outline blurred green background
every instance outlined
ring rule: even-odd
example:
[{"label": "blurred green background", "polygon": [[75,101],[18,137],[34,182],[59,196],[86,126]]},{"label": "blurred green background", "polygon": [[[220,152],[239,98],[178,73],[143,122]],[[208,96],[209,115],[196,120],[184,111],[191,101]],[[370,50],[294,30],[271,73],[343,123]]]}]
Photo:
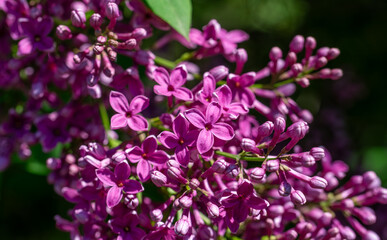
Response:
[{"label": "blurred green background", "polygon": [[[387,187],[387,142],[387,98],[385,92],[387,88],[386,69],[387,39],[387,1],[383,0],[339,0],[312,1],[297,0],[193,0],[193,27],[200,28],[214,18],[226,29],[242,29],[250,34],[250,40],[239,45],[247,50],[249,59],[244,71],[258,70],[267,64],[269,50],[276,45],[287,51],[290,40],[297,34],[315,37],[319,46],[339,47],[342,55],[328,66],[343,68],[345,77],[338,81],[319,80],[312,83],[310,88],[296,92],[296,99],[302,107],[310,109],[315,116],[315,121],[312,125],[310,134],[304,143],[311,146],[325,144],[332,152],[334,159],[342,159],[350,165],[354,173],[370,169],[374,170],[383,179],[383,185]],[[68,239],[69,235],[55,229],[54,214],[66,215],[66,211],[73,205],[66,202],[54,192],[52,186],[47,184],[46,176],[33,174],[26,171],[23,163],[17,161],[5,172],[0,174],[0,239]],[[36,159],[44,163],[45,159]]]}]

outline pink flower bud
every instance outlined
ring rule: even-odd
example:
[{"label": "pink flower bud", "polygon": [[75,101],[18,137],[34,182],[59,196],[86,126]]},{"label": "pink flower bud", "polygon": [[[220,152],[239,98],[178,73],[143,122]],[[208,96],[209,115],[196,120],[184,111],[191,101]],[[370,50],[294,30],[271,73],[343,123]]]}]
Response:
[{"label": "pink flower bud", "polygon": [[147,31],[143,28],[136,28],[132,33],[132,37],[136,39],[136,40],[140,40],[145,38],[147,35]]},{"label": "pink flower bud", "polygon": [[106,4],[105,11],[106,17],[111,20],[113,19],[117,19],[118,18],[120,14],[119,15],[119,10],[118,5],[114,2],[109,2]]},{"label": "pink flower bud", "polygon": [[154,169],[151,173],[151,180],[157,187],[161,187],[165,185],[167,182],[167,178],[164,174],[159,171],[155,170]]},{"label": "pink flower bud", "polygon": [[180,203],[179,205],[183,208],[190,208],[192,205],[192,198],[188,196],[185,195],[185,196],[179,198],[179,203]]},{"label": "pink flower bud", "polygon": [[316,41],[314,37],[309,36],[309,37],[306,38],[305,47],[307,50],[311,50],[315,49],[317,45]]},{"label": "pink flower bud", "polygon": [[207,212],[209,217],[212,218],[217,218],[219,215],[219,207],[216,205],[210,202],[207,202]]},{"label": "pink flower bud", "polygon": [[61,160],[57,158],[48,158],[46,162],[46,166],[51,170],[55,170],[60,169],[62,164],[61,165]]},{"label": "pink flower bud", "polygon": [[340,55],[340,50],[337,48],[331,48],[328,53],[326,57],[328,60],[332,60],[336,58]]},{"label": "pink flower bud", "polygon": [[249,175],[252,181],[259,181],[263,179],[265,175],[266,174],[264,169],[259,167],[257,167],[250,170],[250,175]]},{"label": "pink flower bud", "polygon": [[226,78],[229,73],[229,69],[226,67],[222,65],[220,65],[210,70],[209,73],[214,77],[216,82],[217,82],[225,78]]},{"label": "pink flower bud", "polygon": [[73,10],[71,13],[71,21],[73,25],[73,26],[78,27],[84,28],[85,27],[86,17],[85,13],[83,11],[79,10]]},{"label": "pink flower bud", "polygon": [[310,155],[312,155],[315,159],[316,160],[320,160],[324,158],[325,156],[325,152],[323,148],[319,147],[315,147],[313,148],[309,151]]},{"label": "pink flower bud", "polygon": [[321,69],[318,73],[318,77],[324,79],[332,78],[331,77],[331,69],[327,68],[323,68],[325,69]]},{"label": "pink flower bud", "polygon": [[298,63],[296,63],[292,65],[291,68],[292,75],[293,77],[297,77],[299,73],[301,73],[303,71],[303,67],[302,64]]},{"label": "pink flower bud", "polygon": [[270,50],[269,57],[273,62],[276,62],[278,59],[282,58],[282,50],[278,47],[274,47]]},{"label": "pink flower bud", "polygon": [[217,159],[219,160],[215,161],[211,168],[212,168],[214,172],[220,173],[224,173],[225,172],[227,167],[228,167],[229,163],[228,164],[225,160],[221,159]]},{"label": "pink flower bud", "polygon": [[291,194],[292,186],[286,181],[282,181],[279,186],[278,191],[278,192],[280,195],[285,197],[290,195]]},{"label": "pink flower bud", "polygon": [[299,79],[296,79],[296,83],[298,84],[303,88],[309,87],[310,83],[309,79],[305,77],[303,77]]},{"label": "pink flower bud", "polygon": [[297,57],[296,53],[292,52],[289,52],[286,58],[286,64],[287,66],[291,66],[297,62]]},{"label": "pink flower bud", "polygon": [[163,214],[161,210],[159,209],[155,209],[150,212],[150,217],[152,221],[156,222],[160,222],[163,218]]},{"label": "pink flower bud", "polygon": [[90,26],[96,30],[99,30],[102,24],[103,20],[103,19],[100,14],[96,13],[92,14],[92,15],[89,20]]},{"label": "pink flower bud", "polygon": [[236,178],[239,174],[239,168],[238,166],[234,164],[230,164],[227,168],[225,172],[226,176],[227,176],[231,178]]},{"label": "pink flower bud", "polygon": [[328,47],[321,47],[323,48],[319,48],[317,51],[317,57],[326,57],[328,55],[330,48]]},{"label": "pink flower bud", "polygon": [[299,190],[295,190],[291,192],[290,197],[292,202],[297,205],[302,205],[306,203],[306,199],[304,194],[300,191]]},{"label": "pink flower bud", "polygon": [[64,40],[66,40],[72,38],[72,34],[70,28],[64,25],[58,25],[56,29],[56,35],[57,35],[59,39]]},{"label": "pink flower bud", "polygon": [[300,35],[296,35],[292,40],[289,45],[290,52],[291,51],[297,53],[301,52],[303,49],[304,45],[304,41],[305,41],[304,37]]},{"label": "pink flower bud", "polygon": [[127,195],[126,197],[125,195],[124,202],[129,209],[136,209],[139,204],[139,202],[138,198],[134,195]]},{"label": "pink flower bud", "polygon": [[198,179],[194,178],[193,177],[190,181],[189,186],[190,188],[195,190],[196,189],[200,186],[200,183]]},{"label": "pink flower bud", "polygon": [[287,130],[287,132],[290,138],[295,139],[300,139],[304,138],[309,129],[309,127],[307,123],[303,121],[298,121],[300,122],[293,123]]},{"label": "pink flower bud", "polygon": [[309,182],[309,185],[313,188],[321,189],[325,189],[328,184],[328,183],[325,179],[318,176],[315,176],[311,178]]},{"label": "pink flower bud", "polygon": [[274,172],[278,170],[279,170],[280,163],[281,162],[277,159],[273,160],[270,160],[266,162],[266,170],[269,172]]},{"label": "pink flower bud", "polygon": [[181,237],[186,236],[188,232],[191,227],[186,217],[183,216],[183,218],[179,220],[175,223],[174,230],[177,235]]},{"label": "pink flower bud", "polygon": [[327,58],[323,57],[321,57],[317,59],[315,63],[315,66],[313,66],[317,69],[324,67],[328,62]]},{"label": "pink flower bud", "polygon": [[330,77],[332,80],[336,80],[340,79],[343,75],[343,71],[340,69],[332,69],[331,72]]}]

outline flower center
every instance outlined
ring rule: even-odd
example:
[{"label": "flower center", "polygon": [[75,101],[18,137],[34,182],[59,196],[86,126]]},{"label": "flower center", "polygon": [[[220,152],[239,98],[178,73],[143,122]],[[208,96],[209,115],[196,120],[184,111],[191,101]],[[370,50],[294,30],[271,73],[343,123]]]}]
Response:
[{"label": "flower center", "polygon": [[205,129],[208,130],[212,129],[212,127],[211,123],[206,123],[205,125]]},{"label": "flower center", "polygon": [[147,155],[146,153],[143,153],[142,156],[144,159],[148,156]]},{"label": "flower center", "polygon": [[130,230],[130,228],[126,226],[124,229],[125,232],[129,232]]},{"label": "flower center", "polygon": [[236,82],[235,85],[238,89],[241,85],[240,82]]},{"label": "flower center", "polygon": [[126,118],[131,118],[132,117],[132,113],[130,112],[126,112],[126,115],[125,113]]},{"label": "flower center", "polygon": [[205,99],[208,103],[209,102],[211,101],[211,97],[210,96]]},{"label": "flower center", "polygon": [[41,37],[37,35],[37,36],[34,37],[35,42],[37,42],[41,41]]},{"label": "flower center", "polygon": [[184,144],[184,142],[183,138],[180,138],[179,140],[179,144],[182,145]]},{"label": "flower center", "polygon": [[124,185],[122,181],[119,181],[117,184],[118,187],[123,187]]},{"label": "flower center", "polygon": [[174,87],[172,85],[168,85],[168,86],[167,90],[170,91],[174,91]]}]

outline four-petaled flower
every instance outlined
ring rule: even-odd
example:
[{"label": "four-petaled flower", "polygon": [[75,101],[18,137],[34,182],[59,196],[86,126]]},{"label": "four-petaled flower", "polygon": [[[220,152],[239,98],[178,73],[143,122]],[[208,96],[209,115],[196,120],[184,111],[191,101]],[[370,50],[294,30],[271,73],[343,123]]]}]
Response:
[{"label": "four-petaled flower", "polygon": [[249,88],[255,81],[255,73],[253,72],[250,72],[243,74],[240,76],[233,74],[229,74],[227,81],[227,84],[230,88],[232,90],[233,96],[237,100],[244,104],[245,104],[250,107],[254,102],[255,98],[255,96],[253,92]]},{"label": "four-petaled flower", "polygon": [[137,169],[136,169],[139,179],[143,182],[147,181],[150,177],[150,173],[151,167],[149,163],[163,165],[170,157],[163,151],[157,151],[157,141],[154,135],[148,137],[142,142],[141,147],[136,146],[132,148],[127,151],[129,161],[133,163],[137,163]]},{"label": "four-petaled flower", "polygon": [[182,114],[179,114],[173,122],[173,133],[168,131],[163,131],[158,137],[161,143],[166,147],[170,149],[175,149],[175,155],[177,160],[181,165],[186,167],[189,162],[190,156],[188,147],[192,147],[197,139],[199,133],[197,130],[193,130],[189,131],[189,122],[184,118]]},{"label": "four-petaled flower", "polygon": [[239,227],[239,223],[243,222],[246,219],[250,212],[250,208],[261,210],[266,208],[270,205],[267,201],[256,196],[254,192],[254,188],[251,182],[245,179],[239,185],[236,193],[228,190],[224,191],[222,196],[219,202],[225,207],[226,213],[226,217],[225,219],[228,226],[232,232],[236,232]]},{"label": "four-petaled flower", "polygon": [[226,141],[231,140],[234,136],[234,130],[231,126],[226,123],[221,122],[217,122],[220,118],[222,114],[221,107],[218,102],[211,102],[207,107],[205,116],[197,109],[190,109],[185,112],[185,115],[188,121],[197,128],[201,130],[198,137],[197,142],[197,148],[199,153],[202,154],[210,150],[214,143],[214,136],[222,140]]},{"label": "four-petaled flower", "polygon": [[137,96],[132,99],[129,105],[125,96],[121,92],[112,91],[110,94],[110,98],[109,100],[112,107],[118,114],[113,115],[111,119],[111,128],[114,129],[122,128],[128,125],[132,130],[137,131],[144,131],[148,130],[148,124],[147,120],[143,117],[137,114],[144,110],[149,104],[149,99],[142,95]]},{"label": "four-petaled flower", "polygon": [[185,83],[187,79],[187,71],[185,65],[181,65],[172,70],[170,76],[165,68],[159,67],[154,70],[153,75],[154,80],[160,85],[154,85],[154,92],[159,95],[168,96],[173,96],[180,100],[187,101],[193,101],[193,94],[189,89],[182,87]]},{"label": "four-petaled flower", "polygon": [[96,174],[99,180],[105,185],[111,187],[108,191],[106,201],[108,207],[111,208],[117,205],[121,200],[123,195],[122,190],[127,194],[135,194],[144,190],[143,186],[139,182],[134,180],[128,179],[130,175],[130,166],[124,161],[117,165],[114,170],[114,173],[106,168],[96,170]]},{"label": "four-petaled flower", "polygon": [[237,102],[232,103],[232,93],[230,89],[227,85],[223,85],[216,90],[216,94],[218,99],[218,103],[221,105],[223,114],[226,116],[228,116],[232,119],[236,119],[238,118],[240,114],[244,114],[248,113],[248,109],[244,104]]},{"label": "four-petaled flower", "polygon": [[215,93],[216,82],[213,76],[209,73],[205,73],[204,75],[203,82],[203,88],[199,91],[198,91],[196,95],[196,99],[205,105],[207,105],[213,101],[218,101],[217,95]]}]

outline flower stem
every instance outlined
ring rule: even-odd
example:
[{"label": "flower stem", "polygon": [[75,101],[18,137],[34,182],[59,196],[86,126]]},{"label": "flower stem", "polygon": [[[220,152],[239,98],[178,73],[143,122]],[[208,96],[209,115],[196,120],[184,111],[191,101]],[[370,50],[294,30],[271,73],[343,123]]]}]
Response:
[{"label": "flower stem", "polygon": [[265,157],[255,157],[245,156],[237,155],[225,152],[219,151],[215,151],[216,154],[222,156],[233,159],[238,160],[252,161],[256,161],[260,162],[265,160]]}]

